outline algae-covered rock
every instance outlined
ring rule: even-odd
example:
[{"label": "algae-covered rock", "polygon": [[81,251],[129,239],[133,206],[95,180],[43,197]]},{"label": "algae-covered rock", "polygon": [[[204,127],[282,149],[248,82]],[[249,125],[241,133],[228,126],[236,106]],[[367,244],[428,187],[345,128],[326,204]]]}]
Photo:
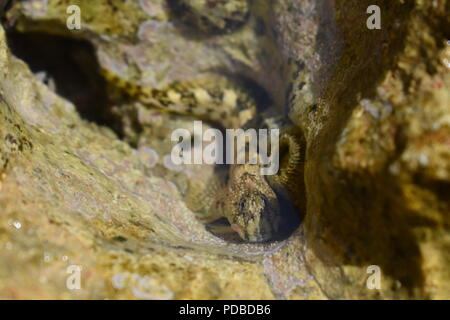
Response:
[{"label": "algae-covered rock", "polygon": [[[231,243],[212,235],[185,205],[178,186],[160,176],[161,167],[167,176],[175,169],[165,163],[164,148],[157,150],[158,144],[147,147],[145,135],[133,142],[141,146],[135,150],[107,127],[98,125],[80,118],[74,105],[56,94],[49,85],[42,82],[42,77],[34,75],[25,63],[14,57],[8,49],[4,30],[0,29],[1,154],[1,244],[0,297],[5,298],[84,298],[169,299],[273,299],[276,294],[282,297],[290,292],[273,292],[271,279],[278,279],[277,270],[285,265],[272,264],[266,268],[264,263],[287,244],[280,242],[260,245]],[[46,17],[54,23],[56,14],[51,2],[28,1],[23,3],[19,13],[41,22],[32,26],[42,34],[46,32]],[[309,290],[318,290],[313,279],[302,270],[296,283],[309,286]],[[139,115],[140,122],[152,124],[155,118],[145,109]],[[50,28],[52,32],[61,33],[64,27],[60,24],[59,28]],[[298,236],[294,241],[299,247],[303,238]],[[97,52],[101,63],[102,52],[100,45]],[[82,283],[77,291],[77,274]],[[158,119],[172,119],[157,114]],[[44,3],[49,6],[43,9],[38,5]],[[149,135],[156,132],[149,127]],[[105,30],[99,27],[99,34]]]},{"label": "algae-covered rock", "polygon": [[[19,299],[57,298],[142,299],[318,299],[369,298],[373,299],[450,298],[450,218],[449,214],[450,168],[450,58],[448,4],[445,0],[378,1],[382,19],[381,30],[368,30],[366,23],[370,1],[292,0],[229,1],[235,5],[220,4],[216,12],[202,2],[154,0],[124,1],[76,1],[81,10],[81,30],[67,29],[67,8],[73,1],[29,0],[16,2],[4,18],[7,31],[0,27],[0,298]],[[188,208],[183,198],[188,180],[204,180],[215,173],[212,166],[175,166],[168,161],[170,134],[175,128],[191,128],[194,117],[160,112],[149,108],[125,95],[109,78],[102,79],[100,69],[113,74],[121,81],[160,89],[173,82],[191,81],[211,69],[237,77],[253,88],[260,101],[288,115],[303,133],[307,152],[304,165],[307,204],[302,223],[287,239],[263,244],[237,242],[218,236]],[[74,53],[70,76],[59,77],[24,45],[31,39],[46,39],[45,48],[58,51],[69,46]],[[372,289],[367,285],[372,273],[370,266],[379,267],[381,287]],[[87,99],[86,82],[95,98]],[[76,70],[86,71],[80,79],[75,76]],[[64,63],[54,69],[69,70]]]},{"label": "algae-covered rock", "polygon": [[[449,146],[450,78],[447,58],[450,51],[448,40],[449,35],[448,2],[398,1],[379,1],[382,20],[381,30],[371,30],[366,27],[366,19],[370,16],[363,14],[372,3],[368,1],[306,1],[298,3],[299,9],[277,18],[281,42],[286,54],[304,64],[309,76],[300,75],[301,88],[293,91],[290,102],[291,118],[303,128],[308,146],[305,171],[308,205],[304,226],[306,239],[306,262],[328,297],[335,298],[450,298],[449,263],[449,176],[450,150]],[[303,11],[309,14],[301,21],[305,24],[315,18],[322,22],[313,35],[293,31]],[[366,281],[373,273],[368,267],[376,265],[381,272],[381,289],[368,291]],[[293,1],[280,1],[281,11]],[[300,42],[316,49],[310,52]],[[309,86],[309,94],[302,93]]]},{"label": "algae-covered rock", "polygon": [[[1,80],[1,150],[2,154],[1,189],[1,297],[6,298],[218,298],[274,298],[270,288],[264,277],[264,268],[256,262],[268,249],[242,245],[230,245],[207,232],[183,203],[175,186],[157,177],[144,174],[144,166],[137,151],[118,139],[112,131],[80,119],[73,105],[54,94],[30,72],[25,64],[10,55],[6,46],[3,29],[0,34]],[[65,283],[70,274],[70,266],[81,267],[81,290],[69,290]]]}]

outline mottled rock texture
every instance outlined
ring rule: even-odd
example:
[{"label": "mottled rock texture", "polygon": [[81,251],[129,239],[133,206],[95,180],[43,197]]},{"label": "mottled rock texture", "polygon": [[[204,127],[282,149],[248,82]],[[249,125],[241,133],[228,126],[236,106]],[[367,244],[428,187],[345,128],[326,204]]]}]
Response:
[{"label": "mottled rock texture", "polygon": [[[74,1],[30,0],[18,2],[8,13],[7,25],[13,25],[13,33],[48,35],[86,41],[93,46],[99,65],[120,75],[123,79],[158,87],[175,80],[183,81],[208,68],[221,68],[241,74],[268,92],[279,111],[286,111],[303,132],[307,144],[305,168],[307,207],[302,225],[287,240],[261,245],[229,242],[210,233],[182,201],[183,181],[213,174],[211,168],[174,169],[163,160],[168,151],[165,134],[174,128],[188,126],[193,120],[148,110],[136,103],[112,97],[113,107],[87,111],[76,98],[74,104],[60,96],[62,83],[56,81],[56,93],[22,61],[10,53],[4,30],[0,29],[0,298],[201,299],[450,298],[450,85],[449,4],[446,0],[426,1],[351,1],[307,0],[253,1],[250,21],[229,33],[193,38],[164,0],[116,1],[75,1],[82,8],[82,30],[70,32],[66,27],[66,7]],[[382,30],[366,29],[366,8],[378,3],[382,14]],[[68,265],[81,266],[82,289],[70,291],[66,285]],[[381,290],[368,290],[366,284],[370,264],[381,267]],[[86,115],[106,112],[96,124]],[[77,60],[81,68],[94,68],[83,58]],[[291,73],[294,64],[300,71]]]},{"label": "mottled rock texture", "polygon": [[[329,298],[371,297],[376,298],[450,298],[450,229],[450,193],[450,129],[448,120],[450,111],[449,36],[449,3],[445,1],[376,1],[382,11],[382,30],[365,29],[365,10],[374,1],[302,1],[297,5],[306,7],[322,22],[313,35],[295,32],[298,19],[307,23],[308,19],[301,19],[301,9],[276,18],[284,54],[304,63],[309,72],[311,90],[309,95],[294,92],[290,102],[291,118],[303,128],[308,146],[305,172],[308,206],[304,226],[306,238],[306,261],[315,277]],[[381,291],[367,291],[364,276],[368,265],[378,265],[383,272]],[[300,43],[313,44],[316,51],[309,53]],[[286,8],[291,1],[280,1],[280,8]]]}]

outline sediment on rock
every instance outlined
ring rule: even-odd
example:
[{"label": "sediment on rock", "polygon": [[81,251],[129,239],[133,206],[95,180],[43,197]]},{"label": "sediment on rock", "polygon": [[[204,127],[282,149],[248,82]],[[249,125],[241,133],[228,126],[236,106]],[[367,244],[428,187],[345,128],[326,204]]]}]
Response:
[{"label": "sediment on rock", "polygon": [[[368,30],[366,25],[368,1],[290,0],[252,2],[250,16],[228,30],[195,37],[186,36],[185,26],[162,0],[122,1],[80,1],[84,20],[82,31],[67,31],[65,10],[70,1],[20,1],[7,13],[12,25],[7,34],[0,28],[0,279],[0,298],[219,299],[317,299],[368,298],[372,299],[449,298],[450,268],[450,213],[448,194],[450,190],[450,73],[448,65],[450,60],[448,5],[447,1],[378,1],[382,14],[382,30]],[[210,68],[240,75],[264,94],[299,127],[305,140],[304,179],[306,202],[303,223],[285,240],[267,244],[231,243],[212,234],[183,201],[187,178],[205,179],[214,172],[212,167],[198,167],[180,172],[167,165],[168,135],[175,128],[189,128],[194,118],[152,111],[118,93],[96,71],[102,67],[117,74],[125,80],[161,88],[174,81],[184,81]],[[66,282],[69,266],[82,266],[82,290],[67,290]],[[367,289],[368,267],[375,265],[381,269],[381,290]],[[55,66],[50,52],[76,51],[78,59]],[[29,47],[43,42],[49,45],[29,54]],[[69,72],[61,77],[53,70]]]}]

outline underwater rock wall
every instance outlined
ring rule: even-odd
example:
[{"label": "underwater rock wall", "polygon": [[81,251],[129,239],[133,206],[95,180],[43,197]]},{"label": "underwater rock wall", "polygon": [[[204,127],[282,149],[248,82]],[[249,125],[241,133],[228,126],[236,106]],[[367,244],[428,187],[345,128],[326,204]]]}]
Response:
[{"label": "underwater rock wall", "polygon": [[[447,1],[377,1],[383,15],[381,31],[366,28],[368,1],[289,0],[252,2],[250,20],[224,32],[194,36],[172,3],[161,0],[119,1],[78,1],[82,14],[82,30],[68,30],[66,8],[72,1],[30,0],[17,3],[8,13],[10,41],[2,28],[0,34],[0,298],[216,299],[450,298],[450,225],[449,221],[450,146],[450,58],[448,5]],[[212,234],[185,205],[182,197],[187,178],[200,180],[214,172],[210,166],[176,171],[164,161],[167,151],[167,134],[176,127],[188,127],[192,118],[155,112],[115,95],[113,84],[103,80],[114,106],[109,110],[100,97],[98,109],[80,107],[77,98],[84,89],[60,90],[77,86],[69,80],[44,81],[30,60],[28,65],[13,55],[8,47],[19,34],[40,35],[86,42],[93,47],[96,62],[81,49],[73,60],[82,69],[104,68],[117,74],[124,80],[156,87],[190,78],[206,69],[220,69],[240,76],[266,94],[302,131],[306,142],[305,173],[306,210],[301,226],[286,240],[265,244],[233,243]],[[366,286],[372,264],[381,269],[381,289],[369,290]],[[70,290],[73,270],[81,271],[81,290]],[[85,115],[101,114],[100,119]]]}]

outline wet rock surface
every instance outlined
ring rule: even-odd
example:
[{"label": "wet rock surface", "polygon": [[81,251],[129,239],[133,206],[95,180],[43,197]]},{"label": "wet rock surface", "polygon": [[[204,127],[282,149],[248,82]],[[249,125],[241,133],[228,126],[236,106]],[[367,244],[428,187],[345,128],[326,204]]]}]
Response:
[{"label": "wet rock surface", "polygon": [[[11,30],[0,32],[0,298],[221,299],[449,298],[450,270],[449,190],[450,176],[450,85],[449,64],[450,58],[448,7],[446,1],[379,1],[383,19],[382,30],[366,29],[368,1],[305,1],[281,0],[272,6],[268,1],[252,1],[250,17],[225,32],[205,32],[195,38],[166,1],[80,1],[83,29],[70,31],[66,26],[68,1],[21,1],[7,13]],[[78,99],[85,89],[50,74],[46,82],[28,59],[13,48],[14,33],[43,35],[88,43],[94,50],[77,54],[74,63],[82,69],[104,68],[120,75],[122,79],[156,87],[190,78],[207,69],[220,68],[241,75],[271,97],[275,105],[302,129],[306,141],[305,178],[307,205],[303,223],[287,240],[264,244],[233,243],[211,233],[182,200],[187,179],[201,179],[214,173],[210,166],[176,168],[167,163],[168,135],[175,127],[190,127],[192,118],[162,113],[123,98],[108,81],[95,89],[94,100]],[[379,265],[381,272],[381,290],[369,290],[366,285],[369,265]],[[71,265],[81,268],[81,290],[69,290],[67,284]],[[83,102],[99,100],[98,109],[85,108]],[[95,94],[105,89],[108,97]],[[87,79],[98,79],[89,73]]]}]

